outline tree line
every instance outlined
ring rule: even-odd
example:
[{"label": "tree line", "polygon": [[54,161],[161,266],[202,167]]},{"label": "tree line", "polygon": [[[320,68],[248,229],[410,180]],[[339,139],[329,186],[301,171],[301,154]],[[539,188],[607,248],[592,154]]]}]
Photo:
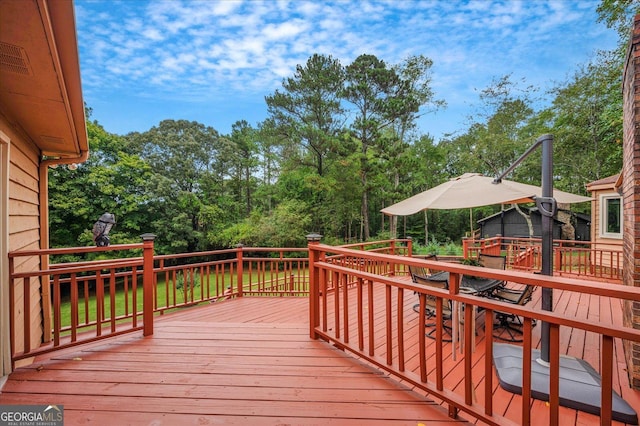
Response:
[{"label": "tree line", "polygon": [[[243,119],[234,123],[230,134],[221,134],[212,127],[188,120],[165,120],[145,132],[135,132],[122,136],[112,134],[91,118],[91,108],[86,109],[91,158],[73,170],[62,166],[50,170],[50,234],[52,247],[91,245],[91,226],[103,212],[115,213],[117,224],[110,235],[112,243],[138,242],[140,233],[155,232],[157,253],[187,252],[243,245],[273,247],[304,247],[306,233],[322,233],[324,242],[337,243],[408,235],[425,244],[426,240],[458,241],[469,229],[472,222],[496,211],[494,206],[467,211],[430,211],[404,218],[383,217],[380,209],[469,171],[496,176],[518,158],[542,133],[554,134],[554,187],[584,195],[586,183],[620,172],[622,157],[622,67],[627,36],[623,31],[636,2],[625,2],[627,9],[620,11],[604,2],[599,10],[601,19],[621,32],[620,49],[599,53],[545,95],[525,81],[514,81],[512,75],[496,76],[490,85],[479,92],[477,105],[464,128],[437,141],[417,127],[417,119],[447,106],[432,90],[431,59],[415,55],[398,64],[389,64],[373,55],[363,54],[346,66],[330,55],[314,54],[282,83],[281,87],[265,98],[269,118],[253,126]],[[540,153],[535,153],[514,171],[511,179],[536,185],[540,183]],[[543,96],[553,101],[544,108],[537,108]]]}]

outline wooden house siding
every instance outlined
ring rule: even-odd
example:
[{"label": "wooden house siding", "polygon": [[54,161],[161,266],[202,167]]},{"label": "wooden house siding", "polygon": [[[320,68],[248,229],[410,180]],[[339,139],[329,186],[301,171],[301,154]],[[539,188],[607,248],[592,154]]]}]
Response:
[{"label": "wooden house siding", "polygon": [[613,190],[615,181],[612,182],[598,185],[587,186],[587,189],[592,193],[591,210],[592,223],[591,230],[591,241],[595,242],[592,247],[603,251],[601,260],[591,259],[594,264],[602,263],[604,265],[612,264],[611,251],[622,251],[622,238],[612,238],[602,235],[602,223],[601,204],[602,196],[615,196],[620,195]]},{"label": "wooden house siding", "polygon": [[[41,248],[40,234],[39,169],[40,153],[36,147],[12,129],[5,120],[0,120],[1,129],[10,139],[9,155],[8,246],[9,251],[33,249]],[[43,325],[42,288],[40,280],[36,280],[31,285],[30,293],[31,343],[32,347],[41,344],[43,336]],[[16,327],[16,333],[24,333],[24,296],[21,289],[16,288],[16,297],[13,320]],[[16,272],[33,270],[40,268],[40,259],[36,256],[23,259],[14,265]]]},{"label": "wooden house siding", "polygon": [[[13,67],[0,67],[0,192],[2,196],[0,204],[0,305],[0,375],[6,375],[12,368],[8,364],[9,328],[8,307],[10,284],[8,270],[10,252],[27,249],[36,249],[48,246],[48,228],[46,167],[58,164],[83,163],[88,157],[88,140],[81,85],[73,1],[35,0],[0,0],[0,43],[23,52],[29,63],[31,72],[23,73]],[[41,314],[29,324],[29,341],[36,343],[49,339],[49,324],[48,283],[32,282],[30,286],[30,307],[16,307],[16,316],[25,310],[32,311],[44,301]],[[13,272],[20,272],[30,268],[47,267],[47,257],[36,257],[16,266]],[[11,318],[17,327],[25,326],[15,318]]]}]

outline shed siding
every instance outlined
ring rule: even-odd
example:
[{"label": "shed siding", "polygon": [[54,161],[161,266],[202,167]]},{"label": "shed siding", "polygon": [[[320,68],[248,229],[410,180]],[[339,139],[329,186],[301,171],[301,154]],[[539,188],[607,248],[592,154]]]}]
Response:
[{"label": "shed siding", "polygon": [[[503,227],[501,223],[500,214],[497,214],[480,222],[481,226],[481,235],[485,238],[500,235],[504,237],[523,238],[529,237],[529,227],[525,219],[517,212],[514,209],[504,210]],[[540,238],[542,226],[540,214],[536,213],[530,215],[533,229],[533,237]],[[562,230],[561,225],[558,221],[554,221],[553,228],[553,238],[557,239],[561,238]]]},{"label": "shed siding", "polygon": [[[5,119],[0,115],[0,129],[10,138],[9,159],[9,195],[8,212],[9,252],[41,248],[40,235],[39,177],[38,168],[40,157],[38,149],[13,129]],[[43,330],[42,305],[41,295],[42,291],[40,280],[31,281],[30,290],[30,319],[31,334],[30,342],[32,347],[37,347],[42,342]],[[24,332],[24,308],[23,304],[24,294],[20,284],[15,287],[14,318],[16,336],[22,336]],[[16,272],[38,269],[40,265],[40,258],[35,256],[27,259],[21,259],[14,264]],[[22,338],[18,338],[14,350],[18,352],[23,350]]]}]

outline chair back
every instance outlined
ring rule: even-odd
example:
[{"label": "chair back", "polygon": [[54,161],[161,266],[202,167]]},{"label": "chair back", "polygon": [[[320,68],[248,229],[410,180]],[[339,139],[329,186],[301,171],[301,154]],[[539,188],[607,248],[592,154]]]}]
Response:
[{"label": "chair back", "polygon": [[409,266],[409,272],[414,283],[418,283],[418,279],[425,279],[427,278],[429,274],[427,270],[427,268],[410,265]]},{"label": "chair back", "polygon": [[431,279],[428,277],[422,277],[416,276],[416,281],[414,281],[415,283],[440,289],[448,289],[448,280],[435,280]]},{"label": "chair back", "polygon": [[[448,289],[448,280],[437,280],[431,279],[427,277],[425,278],[417,277],[416,283],[422,285],[444,290]],[[426,308],[430,315],[435,315],[436,303],[437,297],[427,295],[426,300]],[[451,317],[452,309],[452,304],[450,299],[443,298],[443,314],[446,320]]]},{"label": "chair back", "polygon": [[478,261],[480,266],[488,268],[497,269],[502,269],[502,270],[506,269],[506,256],[497,255],[483,254],[482,253],[478,255]]},{"label": "chair back", "polygon": [[516,304],[520,305],[524,305],[528,303],[532,299],[533,291],[535,290],[535,286],[531,285],[527,285],[522,292],[522,293]]},{"label": "chair back", "polygon": [[[428,269],[430,268],[409,265],[409,272],[411,276],[414,283],[418,283],[417,279],[427,279],[432,272]],[[430,254],[423,257],[424,259],[429,260],[437,260],[437,254]]]}]

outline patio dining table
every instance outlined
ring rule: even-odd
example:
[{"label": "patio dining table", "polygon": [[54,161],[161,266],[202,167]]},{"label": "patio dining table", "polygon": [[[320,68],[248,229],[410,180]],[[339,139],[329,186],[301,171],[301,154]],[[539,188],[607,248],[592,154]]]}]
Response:
[{"label": "patio dining table", "polygon": [[[487,296],[496,288],[502,285],[503,280],[463,275],[460,285],[460,293],[475,294],[479,296]],[[456,358],[456,346],[459,346],[461,354],[463,350],[462,341],[461,330],[459,326],[462,322],[462,313],[464,304],[453,301],[453,309],[459,320],[452,323],[452,354],[454,361]],[[439,271],[428,276],[429,280],[436,281],[447,282],[447,288],[450,275],[449,271]],[[475,332],[472,335],[472,351],[475,351]],[[474,313],[472,321],[473,323],[472,327],[475,331],[475,319],[476,315]],[[474,306],[474,312],[477,313],[477,308]]]},{"label": "patio dining table", "polygon": [[[477,277],[467,275],[463,275],[460,285],[460,288],[472,289],[477,295],[486,295],[496,288],[502,285],[503,281],[496,279]],[[448,282],[450,273],[446,271],[440,271],[442,272],[437,272],[429,276],[429,280],[437,281]]]}]

